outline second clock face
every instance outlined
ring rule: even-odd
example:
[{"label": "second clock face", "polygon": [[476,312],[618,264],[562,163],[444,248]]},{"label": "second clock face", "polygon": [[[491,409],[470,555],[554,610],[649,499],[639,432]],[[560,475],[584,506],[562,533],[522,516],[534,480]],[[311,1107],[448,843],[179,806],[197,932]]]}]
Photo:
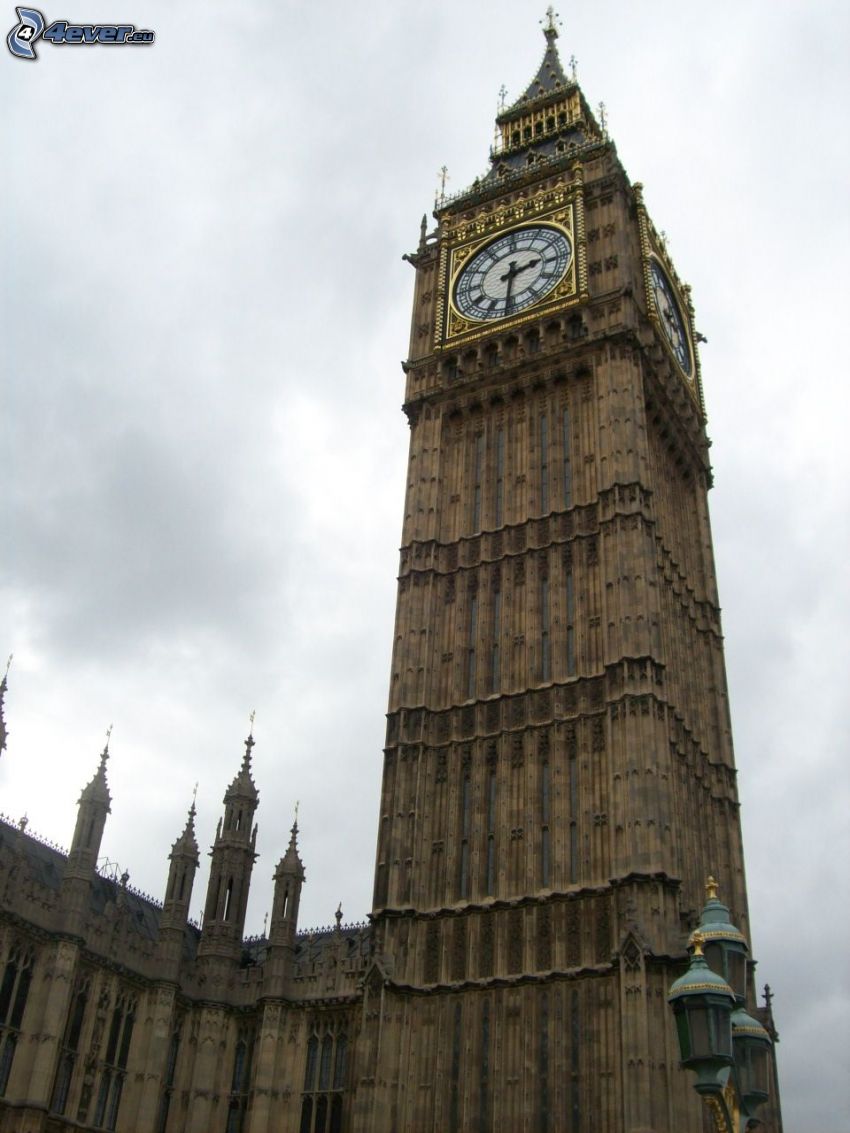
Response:
[{"label": "second clock face", "polygon": [[475,254],[460,272],[455,289],[454,302],[457,309],[466,318],[478,320],[500,319],[524,310],[548,295],[563,278],[570,266],[573,254],[571,242],[565,233],[558,229],[540,226],[516,229],[500,237]]},{"label": "second clock face", "polygon": [[652,257],[650,261],[650,275],[652,291],[658,318],[675,357],[684,374],[690,379],[693,372],[693,366],[689,340],[682,315],[670,282],[658,261]]}]

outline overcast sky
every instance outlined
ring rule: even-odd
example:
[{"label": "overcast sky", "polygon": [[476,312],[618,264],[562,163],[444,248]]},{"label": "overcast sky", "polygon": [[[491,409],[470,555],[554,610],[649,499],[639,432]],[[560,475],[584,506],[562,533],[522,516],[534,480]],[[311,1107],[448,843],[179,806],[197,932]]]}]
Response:
[{"label": "overcast sky", "polygon": [[[3,323],[0,649],[15,654],[5,709],[10,743],[0,762],[0,811],[67,846],[80,789],[93,773],[108,724],[114,724],[108,775],[114,801],[102,849],[142,890],[162,896],[169,854],[198,780],[198,836],[208,847],[255,708],[254,770],[260,795],[258,851],[247,931],[260,932],[297,798],[306,875],[301,926],[329,923],[340,899],[347,920],[363,919],[370,906],[407,438],[401,404],[414,272],[400,257],[414,247],[444,162],[456,192],[485,170],[501,83],[515,99],[536,70],[544,45],[534,5],[504,0],[207,3],[125,0],[118,15],[157,32],[153,48],[40,47],[38,63],[1,59]],[[561,58],[577,55],[579,80],[592,106],[604,99],[610,131],[629,176],[644,183],[647,204],[695,301],[716,483],[711,499],[727,650],[758,980],[774,988],[787,1133],[839,1133],[850,1125],[848,942],[848,457],[848,141],[850,6],[842,2],[589,0],[562,6]],[[86,22],[115,19],[115,3],[72,0],[45,15]],[[205,855],[192,902],[200,910],[208,872]]]}]

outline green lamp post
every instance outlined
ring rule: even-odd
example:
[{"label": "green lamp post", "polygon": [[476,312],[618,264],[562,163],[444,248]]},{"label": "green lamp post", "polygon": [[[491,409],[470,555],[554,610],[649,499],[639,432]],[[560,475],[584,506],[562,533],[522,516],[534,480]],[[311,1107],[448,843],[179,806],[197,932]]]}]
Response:
[{"label": "green lamp post", "polygon": [[744,1009],[748,950],[745,938],[730,921],[728,909],[717,899],[717,883],[710,877],[706,885],[707,899],[698,928],[691,936],[691,960],[687,971],[672,984],[668,997],[676,1022],[682,1065],[696,1073],[695,1087],[710,1107],[718,1133],[741,1133],[760,1124],[754,1112],[769,1096],[771,1040],[765,1028]]}]

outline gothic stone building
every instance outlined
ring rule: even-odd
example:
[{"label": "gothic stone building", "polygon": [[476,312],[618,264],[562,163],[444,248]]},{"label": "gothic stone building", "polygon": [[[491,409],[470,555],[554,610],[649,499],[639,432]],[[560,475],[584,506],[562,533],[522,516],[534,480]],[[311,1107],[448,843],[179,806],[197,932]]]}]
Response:
[{"label": "gothic stone building", "polygon": [[372,913],[367,926],[300,934],[297,911],[304,877],[295,831],[276,871],[272,916],[263,939],[242,939],[256,833],[250,736],[241,768],[224,796],[201,931],[187,920],[198,856],[193,812],[173,847],[162,906],[97,872],[98,851],[110,803],[103,760],[82,796],[68,856],[9,825],[0,825],[0,1130],[30,1133],[104,1129],[132,1133],[521,1133],[639,1133],[703,1129],[708,1119],[678,1057],[667,991],[684,964],[707,873],[719,877],[735,924],[750,937],[739,815],[707,497],[711,479],[691,298],[604,129],[559,61],[551,19],[542,64],[522,98],[501,111],[490,169],[463,194],[439,201],[433,233],[423,224],[418,248],[405,402],[410,446]]}]

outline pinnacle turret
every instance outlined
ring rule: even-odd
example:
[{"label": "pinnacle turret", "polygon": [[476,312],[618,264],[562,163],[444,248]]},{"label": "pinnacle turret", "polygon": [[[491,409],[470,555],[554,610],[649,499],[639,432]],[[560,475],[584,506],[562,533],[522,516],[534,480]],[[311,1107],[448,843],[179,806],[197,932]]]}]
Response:
[{"label": "pinnacle turret", "polygon": [[169,857],[169,869],[165,898],[159,924],[159,957],[163,973],[176,980],[182,953],[182,943],[190,906],[195,875],[199,864],[199,851],[194,825],[196,814],[195,801],[193,797],[183,831],[174,842]]},{"label": "pinnacle turret", "polygon": [[[259,795],[251,773],[251,760],[254,741],[252,728],[245,742],[245,752],[239,772],[229,786],[224,796],[225,811],[223,821],[219,821],[210,855],[212,859],[205,906],[203,935],[199,949],[199,956],[238,963],[252,870],[256,855],[257,828],[253,823]],[[250,720],[253,728],[254,713]]]},{"label": "pinnacle turret", "polygon": [[301,889],[306,876],[297,845],[298,827],[296,806],[296,817],[291,828],[289,844],[274,873],[274,891],[273,908],[270,929],[270,944],[273,950],[282,948],[291,952],[295,945]]},{"label": "pinnacle turret", "polygon": [[107,816],[111,809],[111,799],[106,778],[106,764],[109,757],[109,745],[112,729],[110,724],[97,770],[92,778],[82,791],[79,799],[76,824],[63,876],[63,896],[69,919],[67,924],[79,927],[87,905],[90,885],[96,871]]}]

